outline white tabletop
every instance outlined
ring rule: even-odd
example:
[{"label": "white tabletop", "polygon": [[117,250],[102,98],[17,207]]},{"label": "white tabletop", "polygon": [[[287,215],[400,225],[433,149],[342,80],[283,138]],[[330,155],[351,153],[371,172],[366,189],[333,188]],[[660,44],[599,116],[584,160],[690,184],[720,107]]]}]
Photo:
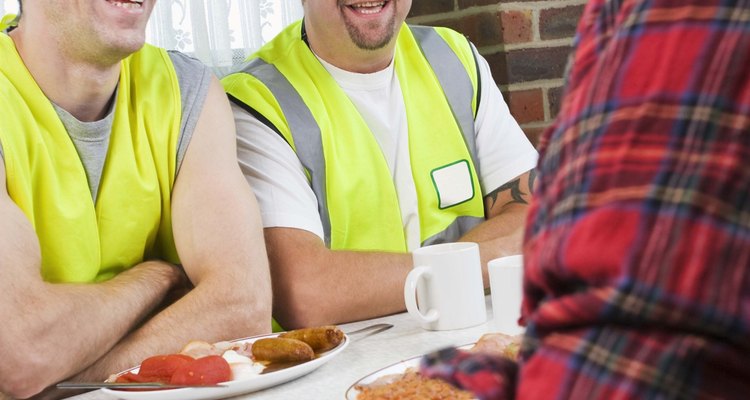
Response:
[{"label": "white tabletop", "polygon": [[[388,323],[394,325],[392,329],[361,339],[356,334],[351,337],[352,341],[346,349],[326,364],[309,374],[295,380],[261,391],[233,397],[230,399],[344,399],[345,393],[350,386],[364,376],[397,362],[449,346],[459,346],[475,342],[480,336],[492,329],[490,296],[486,296],[487,312],[487,322],[477,326],[459,330],[443,331],[429,331],[421,328],[417,320],[406,313],[399,314],[339,326],[346,333],[377,323]],[[69,398],[76,400],[112,400],[113,398],[100,391],[95,391]]]}]

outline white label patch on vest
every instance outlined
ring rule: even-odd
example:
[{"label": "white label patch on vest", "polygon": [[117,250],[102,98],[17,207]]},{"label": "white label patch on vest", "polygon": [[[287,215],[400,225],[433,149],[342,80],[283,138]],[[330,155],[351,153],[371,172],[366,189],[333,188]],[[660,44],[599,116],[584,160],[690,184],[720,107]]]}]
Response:
[{"label": "white label patch on vest", "polygon": [[437,168],[431,171],[431,175],[438,197],[440,210],[453,206],[466,202],[474,197],[474,190],[471,170],[467,160],[461,160],[442,167]]}]

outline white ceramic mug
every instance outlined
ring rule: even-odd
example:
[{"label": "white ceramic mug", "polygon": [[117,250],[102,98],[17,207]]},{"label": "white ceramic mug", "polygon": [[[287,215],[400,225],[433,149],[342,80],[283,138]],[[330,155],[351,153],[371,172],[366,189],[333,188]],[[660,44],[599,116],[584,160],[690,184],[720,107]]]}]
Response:
[{"label": "white ceramic mug", "polygon": [[460,329],[478,325],[486,321],[486,310],[478,244],[469,242],[434,244],[413,251],[414,267],[407,276],[404,292],[407,311],[419,320],[423,329],[434,330],[443,330]]},{"label": "white ceramic mug", "polygon": [[523,270],[523,255],[514,255],[491,260],[488,264],[488,269],[492,304],[493,318],[491,325],[493,329],[506,334],[515,335],[523,332],[524,328],[518,325],[518,321],[521,313]]}]

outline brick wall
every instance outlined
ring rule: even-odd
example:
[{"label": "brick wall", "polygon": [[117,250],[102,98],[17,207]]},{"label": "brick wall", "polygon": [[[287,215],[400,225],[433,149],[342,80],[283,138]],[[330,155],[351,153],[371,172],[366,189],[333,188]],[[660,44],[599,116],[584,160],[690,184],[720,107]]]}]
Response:
[{"label": "brick wall", "polygon": [[555,116],[559,106],[562,89],[564,69],[570,52],[576,25],[587,0],[413,0],[411,12],[408,19],[409,23],[450,27],[467,35],[490,64],[494,77],[510,107],[510,111],[535,145],[539,135]]}]

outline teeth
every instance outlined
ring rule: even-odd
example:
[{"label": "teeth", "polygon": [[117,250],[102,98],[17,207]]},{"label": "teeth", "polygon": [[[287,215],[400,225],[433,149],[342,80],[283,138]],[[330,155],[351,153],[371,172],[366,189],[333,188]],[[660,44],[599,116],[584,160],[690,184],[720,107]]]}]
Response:
[{"label": "teeth", "polygon": [[351,5],[352,8],[356,10],[362,14],[374,14],[378,12],[382,9],[385,4],[384,0],[379,2],[368,2]]},{"label": "teeth", "polygon": [[381,7],[386,3],[383,1],[379,2],[369,2],[352,5],[352,7],[357,8],[364,8],[377,7]]},{"label": "teeth", "polygon": [[123,8],[130,9],[134,9],[141,8],[141,4],[131,3],[113,2],[114,5]]},{"label": "teeth", "polygon": [[124,1],[120,0],[108,0],[109,3],[114,5],[118,7],[129,9],[138,9],[142,7],[143,0],[128,0]]}]

